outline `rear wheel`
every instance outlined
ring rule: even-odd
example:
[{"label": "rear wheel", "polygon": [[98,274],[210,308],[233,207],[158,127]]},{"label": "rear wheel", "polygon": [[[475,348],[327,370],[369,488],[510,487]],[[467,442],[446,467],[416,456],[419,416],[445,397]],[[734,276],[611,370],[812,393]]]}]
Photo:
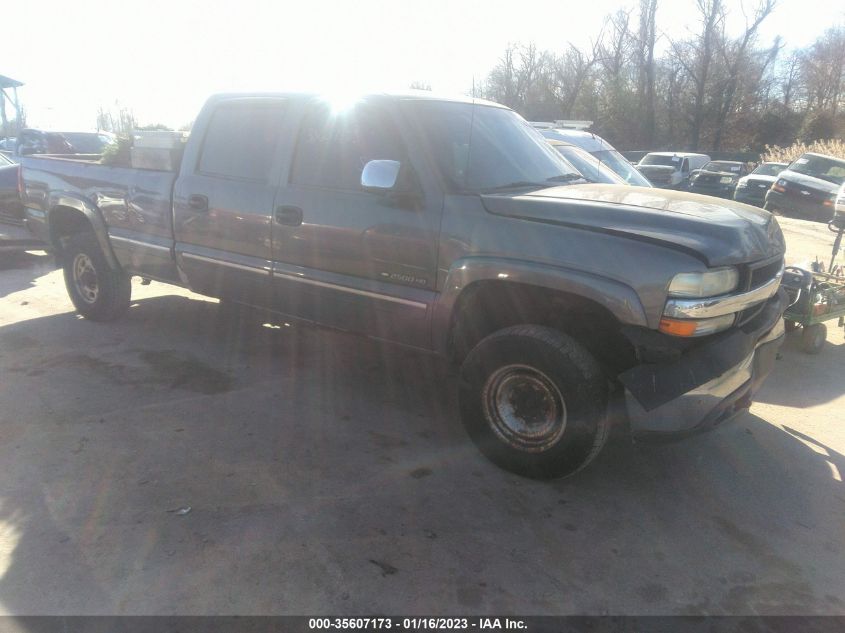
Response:
[{"label": "rear wheel", "polygon": [[607,440],[610,425],[607,414],[607,382],[598,364],[588,351],[569,336],[550,328],[533,325],[522,325],[504,329],[482,340],[469,354],[461,367],[460,386],[460,405],[463,424],[473,441],[489,459],[504,469],[530,478],[547,479],[571,475],[587,465],[599,452]]},{"label": "rear wheel", "polygon": [[65,282],[68,293],[77,311],[86,318],[96,321],[107,321],[117,319],[125,313],[129,306],[131,298],[131,284],[130,277],[121,271],[114,270],[107,262],[95,235],[91,233],[78,233],[67,238],[62,251],[62,256]]},{"label": "rear wheel", "polygon": [[805,352],[809,354],[818,354],[822,349],[826,340],[827,329],[824,324],[819,323],[803,327],[802,338],[802,347]]}]

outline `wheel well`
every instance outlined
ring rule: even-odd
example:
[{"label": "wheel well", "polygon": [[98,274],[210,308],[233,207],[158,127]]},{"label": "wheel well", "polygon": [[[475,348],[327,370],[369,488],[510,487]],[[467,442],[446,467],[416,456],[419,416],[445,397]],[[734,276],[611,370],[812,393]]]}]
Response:
[{"label": "wheel well", "polygon": [[594,355],[608,375],[614,376],[636,362],[635,350],[626,337],[621,334],[619,322],[609,310],[593,300],[574,294],[531,285],[500,281],[480,281],[472,284],[464,290],[457,302],[450,334],[450,347],[454,361],[459,363],[478,342],[495,331],[517,324],[538,324],[559,329],[576,339]]},{"label": "wheel well", "polygon": [[79,211],[70,207],[58,206],[51,211],[49,216],[50,238],[56,253],[61,254],[63,250],[63,239],[72,235],[84,232],[93,232],[93,226],[87,217]]}]

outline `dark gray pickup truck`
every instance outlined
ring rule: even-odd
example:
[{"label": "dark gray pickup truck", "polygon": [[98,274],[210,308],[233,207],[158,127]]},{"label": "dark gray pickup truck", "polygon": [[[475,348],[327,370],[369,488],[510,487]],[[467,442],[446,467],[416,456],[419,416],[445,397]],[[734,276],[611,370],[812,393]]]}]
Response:
[{"label": "dark gray pickup truck", "polygon": [[783,335],[784,291],[780,290],[785,244],[776,220],[766,211],[731,201],[657,189],[585,183],[525,121],[509,109],[488,102],[409,95],[370,95],[342,108],[313,94],[257,94],[213,96],[201,111],[186,146],[178,174],[34,157],[23,158],[23,196],[29,228],[50,243],[63,264],[68,292],[79,313],[93,320],[112,320],[127,311],[132,275],[190,288],[197,292],[449,356],[460,368],[457,384],[462,422],[481,451],[500,466],[533,478],[569,475],[588,463],[602,448],[612,424],[621,424],[637,437],[679,436],[711,428],[750,405],[752,395],[771,369]]}]

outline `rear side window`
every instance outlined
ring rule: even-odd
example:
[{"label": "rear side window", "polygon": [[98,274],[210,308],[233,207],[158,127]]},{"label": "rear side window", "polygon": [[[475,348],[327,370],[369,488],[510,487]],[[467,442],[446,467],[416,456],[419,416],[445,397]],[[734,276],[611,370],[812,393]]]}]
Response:
[{"label": "rear side window", "polygon": [[285,102],[280,100],[260,102],[223,103],[214,112],[206,132],[197,171],[205,175],[256,181],[267,181],[280,136]]},{"label": "rear side window", "polygon": [[360,181],[363,168],[370,160],[390,160],[403,161],[405,153],[400,134],[387,113],[378,107],[367,104],[361,104],[351,110],[339,113],[333,112],[329,106],[316,105],[307,113],[302,123],[290,179],[292,184],[350,190],[361,190]]}]

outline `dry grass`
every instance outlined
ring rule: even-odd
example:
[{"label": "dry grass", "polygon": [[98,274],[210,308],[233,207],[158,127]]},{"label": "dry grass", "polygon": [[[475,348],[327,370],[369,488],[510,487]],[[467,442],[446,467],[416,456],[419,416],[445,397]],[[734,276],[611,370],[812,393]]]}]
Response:
[{"label": "dry grass", "polygon": [[833,156],[841,159],[845,159],[845,141],[839,139],[818,140],[809,144],[797,142],[787,147],[782,147],[774,145],[766,145],[764,152],[761,155],[761,160],[765,162],[790,162],[794,160],[804,153],[811,152]]}]

